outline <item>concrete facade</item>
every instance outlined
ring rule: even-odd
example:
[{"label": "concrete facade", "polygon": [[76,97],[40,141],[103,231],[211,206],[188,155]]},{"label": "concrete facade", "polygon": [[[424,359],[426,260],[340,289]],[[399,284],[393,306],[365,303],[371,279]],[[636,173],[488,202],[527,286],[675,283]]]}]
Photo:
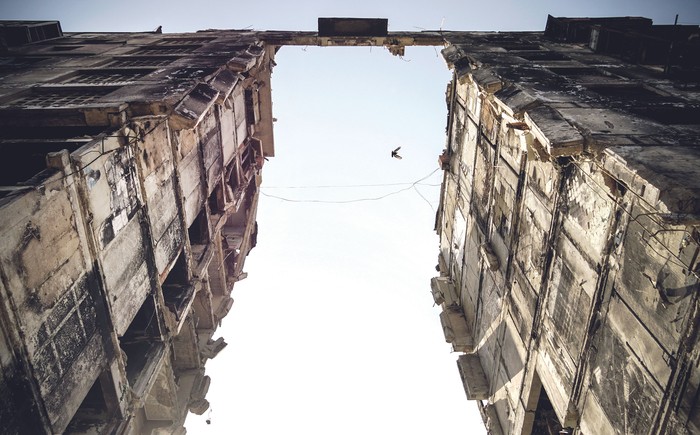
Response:
[{"label": "concrete facade", "polygon": [[550,19],[544,32],[388,32],[386,20],[332,19],[319,22],[319,32],[206,31],[188,34],[132,33],[63,33],[58,22],[0,22],[0,166],[0,423],[5,433],[182,433],[186,412],[205,413],[209,379],[203,368],[226,344],[212,335],[232,305],[231,291],[256,240],[255,216],[264,158],[274,155],[270,77],[276,49],[283,45],[384,46],[398,56],[410,45],[440,45],[454,76],[447,90],[447,147],[438,160],[445,174],[435,228],[440,237],[439,274],[430,284],[447,342],[452,344],[467,397],[477,402],[489,433],[678,434],[700,432],[699,393],[698,308],[700,88],[698,26],[655,26],[647,19]]},{"label": "concrete facade", "polygon": [[697,433],[700,429],[698,325],[700,176],[700,83],[700,32],[697,26],[655,26],[644,18],[596,19],[549,19],[544,33],[478,33],[445,36],[450,43],[442,52],[455,74],[446,94],[449,111],[447,147],[438,161],[444,170],[441,205],[435,225],[440,238],[439,275],[431,282],[435,302],[444,307],[441,319],[446,339],[460,355],[457,362],[468,399],[476,400],[490,434],[636,434]]},{"label": "concrete facade", "polygon": [[184,432],[183,424],[188,411],[201,414],[209,408],[205,398],[210,380],[204,371],[205,363],[227,345],[222,339],[211,339],[232,305],[231,288],[243,276],[244,260],[257,241],[256,211],[264,157],[273,155],[270,76],[275,54],[250,32],[210,31],[193,34],[127,33],[62,33],[59,22],[1,22],[3,46],[0,82],[0,145],[3,155],[0,195],[0,365],[0,420],[3,434],[76,433],[168,434]]}]

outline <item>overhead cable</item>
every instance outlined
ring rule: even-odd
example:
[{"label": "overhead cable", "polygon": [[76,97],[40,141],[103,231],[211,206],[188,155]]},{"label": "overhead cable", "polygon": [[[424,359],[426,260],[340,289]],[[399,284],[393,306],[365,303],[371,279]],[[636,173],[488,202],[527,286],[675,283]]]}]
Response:
[{"label": "overhead cable", "polygon": [[[434,171],[414,182],[410,183],[396,183],[391,185],[403,185],[408,184],[408,186],[398,190],[382,195],[374,197],[352,199],[348,200],[331,200],[309,199],[292,199],[266,193],[261,190],[261,194],[265,196],[281,200],[286,202],[303,203],[317,203],[340,204],[374,201],[381,200],[405,191],[412,189],[417,185],[437,172],[441,168],[436,168]],[[351,186],[354,187],[361,187],[359,186]]]}]

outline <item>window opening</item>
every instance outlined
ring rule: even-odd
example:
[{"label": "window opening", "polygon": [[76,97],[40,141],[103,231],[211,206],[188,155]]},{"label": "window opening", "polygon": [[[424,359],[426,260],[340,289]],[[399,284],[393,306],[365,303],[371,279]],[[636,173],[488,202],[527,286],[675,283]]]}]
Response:
[{"label": "window opening", "polygon": [[196,50],[202,46],[200,45],[178,45],[176,46],[150,46],[142,47],[131,53],[133,55],[172,55],[187,54],[192,53]]},{"label": "window opening", "polygon": [[93,70],[81,71],[74,75],[62,81],[62,83],[83,84],[126,84],[138,80],[154,70],[148,70]]},{"label": "window opening", "polygon": [[234,198],[231,198],[231,201],[235,201],[235,200],[238,195],[237,190],[239,189],[240,183],[238,167],[236,160],[233,160],[230,164],[226,171],[227,175],[226,180],[230,188]]},{"label": "window opening", "polygon": [[548,67],[549,70],[556,74],[567,77],[583,77],[588,76],[605,77],[609,77],[599,70],[595,68],[587,67]]},{"label": "window opening", "polygon": [[82,47],[83,46],[77,45],[56,45],[51,48],[52,51],[70,51],[75,50]]},{"label": "window opening", "polygon": [[216,38],[203,38],[199,37],[197,38],[166,38],[162,39],[156,43],[159,46],[175,46],[199,44],[197,46],[201,46],[200,44],[210,42]]},{"label": "window opening", "polygon": [[111,67],[155,67],[166,66],[178,59],[174,57],[153,56],[148,57],[117,57],[106,66]]},{"label": "window opening", "polygon": [[258,92],[256,89],[246,89],[244,93],[246,122],[249,125],[256,125],[260,117],[259,115]]},{"label": "window opening", "polygon": [[187,261],[183,251],[180,252],[175,264],[166,278],[162,286],[163,295],[166,307],[175,315],[177,321],[181,320],[189,301],[192,297],[194,292],[194,287],[190,284],[187,265]]},{"label": "window opening", "polygon": [[220,184],[217,184],[210,196],[208,202],[212,218],[214,218],[214,215],[219,215],[223,213],[225,209],[225,204],[223,195],[222,190]]},{"label": "window opening", "polygon": [[519,51],[517,50],[526,51],[537,51],[541,50],[541,46],[534,44],[524,44],[515,43],[511,44],[501,44],[501,47],[508,51]]},{"label": "window opening", "polygon": [[41,61],[48,59],[47,57],[22,57],[2,56],[0,59],[0,69],[11,69],[15,68],[20,69],[29,67]]},{"label": "window opening", "polygon": [[613,100],[633,100],[639,102],[655,103],[660,102],[680,102],[678,98],[664,96],[656,92],[641,85],[626,85],[593,85],[587,86],[588,89],[598,94]]},{"label": "window opening", "polygon": [[81,38],[74,37],[64,42],[68,43],[72,43],[88,45],[88,44],[92,45],[103,44],[124,44],[126,41],[123,39],[117,39],[119,40],[102,38],[81,35]]},{"label": "window opening", "polygon": [[[52,152],[56,152],[66,149],[70,152],[75,151],[86,143],[85,141],[78,141],[74,142],[66,141],[0,141],[0,152],[4,157],[0,162],[0,186],[12,186],[25,181],[31,178],[46,169],[46,155]],[[16,163],[21,161],[21,165]]]},{"label": "window opening", "polygon": [[165,349],[161,337],[160,322],[153,296],[149,295],[145,300],[124,335],[119,338],[120,345],[126,365],[127,378],[130,385],[138,395],[142,395],[147,385],[149,370],[145,370],[159,361]]},{"label": "window opening", "polygon": [[562,429],[563,429],[554,410],[550,400],[544,388],[541,387],[531,434],[559,434]]},{"label": "window opening", "polygon": [[101,98],[114,90],[113,88],[94,88],[82,89],[60,90],[52,88],[40,88],[33,91],[10,102],[10,105],[15,107],[20,106],[27,108],[55,108],[75,106],[83,106],[96,103]]},{"label": "window opening", "polygon": [[262,158],[262,145],[260,140],[253,138],[248,138],[250,139],[246,142],[241,154],[241,161],[242,167],[246,177],[248,177],[251,170],[256,163],[256,158],[258,157]]},{"label": "window opening", "polygon": [[[65,433],[70,434],[95,433],[103,433],[107,431],[108,422],[114,411],[108,404],[105,395],[102,385],[102,379],[110,375],[103,374],[97,378],[88,392],[66,429]],[[113,401],[118,400],[114,396]]]},{"label": "window opening", "polygon": [[204,208],[202,208],[193,222],[188,229],[188,232],[191,245],[204,245],[208,243],[209,239],[209,231],[206,216],[206,212]]},{"label": "window opening", "polygon": [[589,90],[609,99],[610,103],[639,116],[650,119],[664,125],[687,125],[700,124],[700,105],[692,104],[681,104],[682,100],[676,97],[663,95],[643,85],[613,85],[605,86],[587,86]]},{"label": "window opening", "polygon": [[484,38],[489,41],[504,41],[508,42],[517,43],[519,42],[519,39],[511,35],[505,34],[494,34],[492,35],[488,35]]},{"label": "window opening", "polygon": [[169,71],[166,77],[169,79],[195,79],[204,77],[215,72],[215,68],[179,68],[172,71]]},{"label": "window opening", "polygon": [[516,53],[517,56],[527,60],[534,61],[553,61],[570,60],[568,57],[560,53],[551,51],[537,51],[535,52],[530,52]]}]

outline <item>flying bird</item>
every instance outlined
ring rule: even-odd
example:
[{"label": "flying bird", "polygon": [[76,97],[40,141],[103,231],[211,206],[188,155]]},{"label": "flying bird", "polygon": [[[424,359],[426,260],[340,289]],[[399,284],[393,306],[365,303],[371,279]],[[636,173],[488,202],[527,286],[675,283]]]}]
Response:
[{"label": "flying bird", "polygon": [[391,157],[394,158],[398,159],[402,159],[402,158],[398,153],[398,152],[401,148],[401,146],[400,146],[395,149],[396,150],[391,151]]}]

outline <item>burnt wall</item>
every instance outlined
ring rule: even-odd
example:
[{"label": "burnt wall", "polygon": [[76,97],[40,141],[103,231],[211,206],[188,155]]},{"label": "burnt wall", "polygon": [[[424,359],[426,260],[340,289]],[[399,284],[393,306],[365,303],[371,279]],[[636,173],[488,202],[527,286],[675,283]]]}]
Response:
[{"label": "burnt wall", "polygon": [[667,69],[655,67],[653,55],[634,65],[621,60],[616,52],[566,39],[582,37],[571,28],[557,41],[536,33],[487,33],[453,36],[443,55],[456,74],[447,94],[450,111],[447,147],[440,159],[446,174],[436,229],[441,238],[440,279],[453,284],[476,346],[463,352],[477,354],[489,389],[487,427],[495,433],[531,433],[538,428],[567,428],[574,433],[691,433],[696,430],[697,352],[698,265],[697,199],[697,142],[700,126],[694,112],[699,97]]},{"label": "burnt wall", "polygon": [[[274,153],[269,95],[259,89],[269,87],[274,49],[262,46],[254,32],[218,31],[205,34],[115,33],[80,33],[11,48],[0,71],[1,151],[7,151],[11,159],[30,162],[26,169],[6,171],[0,183],[1,359],[1,426],[10,433],[153,433],[182,431],[187,412],[201,413],[207,410],[205,363],[227,346],[223,339],[211,340],[217,327],[232,307],[231,288],[238,279],[257,234],[255,218],[263,157]],[[231,220],[234,230],[223,230]]]}]

